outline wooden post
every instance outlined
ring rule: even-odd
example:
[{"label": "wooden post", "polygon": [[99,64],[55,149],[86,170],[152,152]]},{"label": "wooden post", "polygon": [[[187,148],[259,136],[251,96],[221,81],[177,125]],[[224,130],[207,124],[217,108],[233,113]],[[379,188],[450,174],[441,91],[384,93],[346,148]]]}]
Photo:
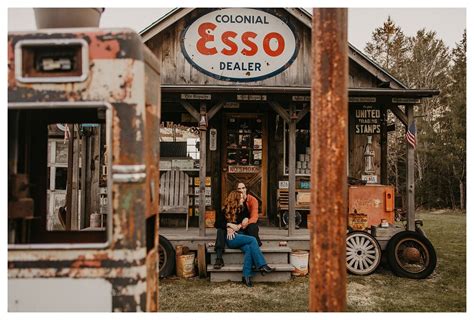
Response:
[{"label": "wooden post", "polygon": [[[415,158],[414,149],[407,141],[406,145],[407,149],[407,164],[406,162],[407,170],[407,177],[406,181],[407,185],[407,213],[408,231],[415,231],[415,181],[414,176],[415,162]],[[407,129],[414,120],[414,116],[413,105],[410,104],[405,106],[406,110],[407,122]]]},{"label": "wooden post", "polygon": [[198,244],[198,254],[197,252],[198,260],[198,267],[199,277],[202,278],[206,278],[207,276],[207,270],[206,257],[206,253],[205,244]]},{"label": "wooden post", "polygon": [[296,155],[296,122],[297,118],[296,115],[295,106],[291,104],[290,109],[289,136],[289,160],[288,164],[289,184],[288,194],[289,200],[288,213],[289,211],[288,232],[288,236],[293,236],[295,229],[295,185],[295,173],[296,161],[295,163]]},{"label": "wooden post", "polygon": [[384,185],[388,183],[387,166],[387,109],[384,105],[382,108],[381,106],[381,135],[380,142],[381,154],[381,158],[380,183]]},{"label": "wooden post", "polygon": [[67,209],[71,211],[71,230],[78,230],[79,228],[78,222],[79,222],[78,216],[79,212],[79,177],[79,152],[80,144],[78,124],[73,124],[72,136],[74,137],[73,142],[73,157],[72,194],[72,201],[71,208]]},{"label": "wooden post", "polygon": [[199,197],[200,201],[199,208],[199,236],[206,236],[205,217],[205,191],[206,169],[206,147],[207,123],[206,104],[201,102],[200,111],[200,118],[199,122],[200,136],[200,168],[199,175],[200,179],[199,190]]},{"label": "wooden post", "polygon": [[66,223],[65,230],[71,230],[71,221],[72,203],[73,181],[73,169],[74,163],[73,159],[74,141],[74,125],[66,124],[66,125],[70,132],[68,144],[68,157],[67,178],[66,201]]},{"label": "wooden post", "polygon": [[347,167],[348,93],[347,87],[348,79],[347,9],[324,9],[314,9],[312,27],[312,70],[311,151],[311,178],[310,251],[309,311],[325,311],[340,312],[346,310],[346,254],[347,178]]},{"label": "wooden post", "polygon": [[82,229],[86,227],[85,223],[86,215],[90,215],[91,212],[88,212],[87,199],[88,186],[87,181],[90,174],[89,157],[88,139],[87,135],[83,135],[81,139],[81,151],[80,158],[82,165],[82,172],[80,178],[81,192],[79,201],[81,210],[78,213],[79,224],[78,225],[78,229]]}]

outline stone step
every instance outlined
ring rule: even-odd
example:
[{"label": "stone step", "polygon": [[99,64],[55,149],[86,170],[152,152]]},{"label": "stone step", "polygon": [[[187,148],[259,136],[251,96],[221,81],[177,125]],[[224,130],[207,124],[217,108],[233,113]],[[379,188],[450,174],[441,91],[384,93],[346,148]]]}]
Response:
[{"label": "stone step", "polygon": [[[227,264],[219,270],[215,270],[212,265],[207,265],[207,270],[210,274],[210,282],[220,282],[227,281],[242,282],[242,264]],[[269,264],[269,266],[276,269],[275,271],[269,274],[265,274],[263,277],[258,271],[252,278],[252,281],[257,282],[280,282],[289,281],[291,278],[291,273],[294,269],[293,265],[287,264]]]},{"label": "stone step", "polygon": [[[289,253],[291,253],[291,249],[287,247],[262,247],[261,250],[268,264],[285,264],[289,263]],[[243,252],[239,249],[232,249],[226,248],[223,254],[224,263],[229,264],[243,264],[244,258]],[[216,254],[213,248],[209,248],[207,253],[210,253],[210,260],[212,264],[214,263],[216,258]]]}]

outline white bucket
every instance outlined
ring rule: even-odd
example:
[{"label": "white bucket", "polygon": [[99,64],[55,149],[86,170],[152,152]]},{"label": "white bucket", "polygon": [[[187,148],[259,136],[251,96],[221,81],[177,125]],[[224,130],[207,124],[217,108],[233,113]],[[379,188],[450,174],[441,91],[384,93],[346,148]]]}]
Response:
[{"label": "white bucket", "polygon": [[290,264],[294,266],[295,269],[292,271],[292,275],[299,276],[303,276],[307,274],[308,274],[308,268],[309,252],[305,251],[292,251],[290,255]]},{"label": "white bucket", "polygon": [[177,256],[176,262],[177,262],[176,268],[177,276],[181,277],[186,278],[194,277],[195,273],[194,264],[195,257],[195,253],[193,251],[192,253],[180,255],[181,256]]}]

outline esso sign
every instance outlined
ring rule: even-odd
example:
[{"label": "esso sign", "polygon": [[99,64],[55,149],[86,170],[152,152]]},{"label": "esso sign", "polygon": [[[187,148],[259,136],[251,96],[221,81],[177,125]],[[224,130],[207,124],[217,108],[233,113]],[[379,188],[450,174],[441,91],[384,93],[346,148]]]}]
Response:
[{"label": "esso sign", "polygon": [[282,20],[276,16],[261,10],[251,9],[230,8],[213,11],[199,18],[189,25],[182,34],[181,39],[182,51],[188,62],[202,72],[217,79],[222,80],[246,82],[262,80],[280,73],[290,65],[296,57],[298,52],[296,37],[292,29]]}]

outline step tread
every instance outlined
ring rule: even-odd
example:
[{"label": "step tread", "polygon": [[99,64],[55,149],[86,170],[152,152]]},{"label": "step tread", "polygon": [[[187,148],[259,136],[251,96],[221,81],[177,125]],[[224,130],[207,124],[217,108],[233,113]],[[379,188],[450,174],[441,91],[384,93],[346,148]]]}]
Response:
[{"label": "step tread", "polygon": [[[218,270],[214,269],[212,264],[208,264],[210,265],[207,265],[207,271],[210,272],[241,272],[244,265],[240,264],[226,264],[225,266]],[[276,269],[275,272],[285,272],[292,271],[294,270],[294,266],[290,264],[269,264],[269,266]]]},{"label": "step tread", "polygon": [[[272,252],[279,253],[291,253],[292,249],[289,247],[262,247],[264,246],[260,247],[262,253],[274,253]],[[235,249],[225,248],[224,254],[225,253],[241,253],[243,252],[239,249]],[[214,247],[210,247],[206,249],[208,253],[212,253],[216,252]]]}]

